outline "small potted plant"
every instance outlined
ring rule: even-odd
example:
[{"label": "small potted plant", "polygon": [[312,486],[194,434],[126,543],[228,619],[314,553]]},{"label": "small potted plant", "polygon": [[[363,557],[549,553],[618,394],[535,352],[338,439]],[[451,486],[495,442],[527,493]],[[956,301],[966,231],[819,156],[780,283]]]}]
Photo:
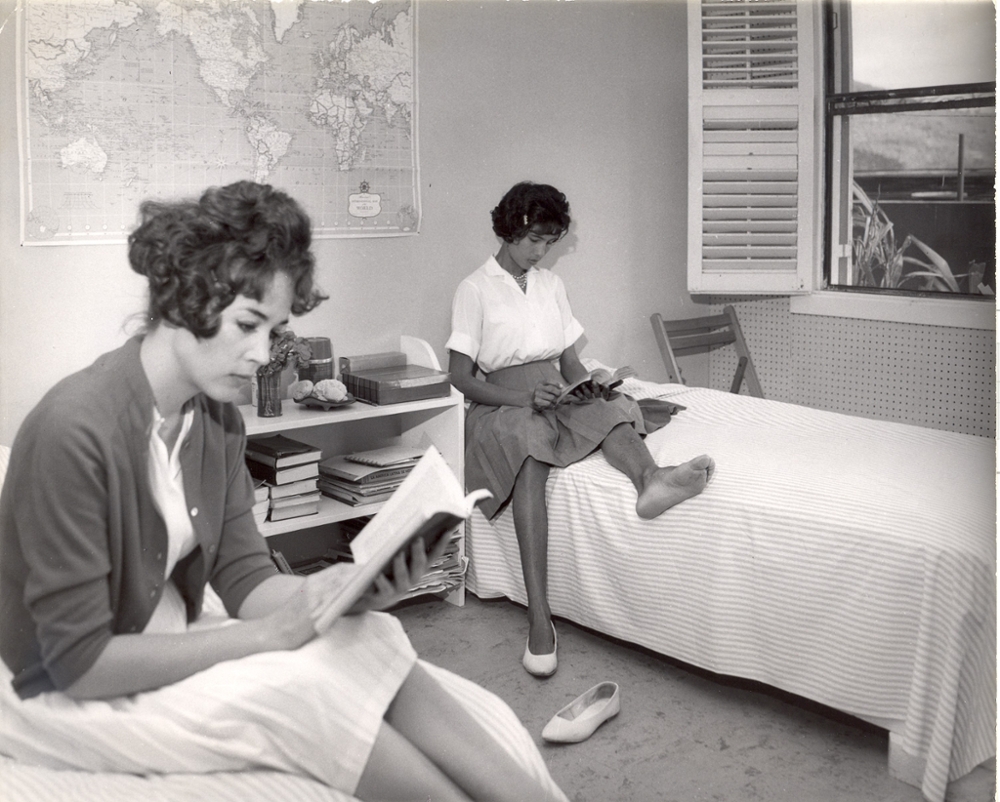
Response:
[{"label": "small potted plant", "polygon": [[269,362],[257,370],[257,382],[258,386],[257,399],[258,415],[264,417],[273,417],[282,415],[282,375],[286,368],[298,368],[308,364],[312,355],[308,340],[296,336],[291,329],[286,328],[272,337]]}]

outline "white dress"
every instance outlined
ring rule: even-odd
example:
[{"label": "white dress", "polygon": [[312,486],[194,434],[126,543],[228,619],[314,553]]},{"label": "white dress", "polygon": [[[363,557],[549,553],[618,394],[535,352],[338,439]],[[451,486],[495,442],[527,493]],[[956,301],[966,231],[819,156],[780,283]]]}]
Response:
[{"label": "white dress", "polygon": [[[144,693],[107,700],[77,701],[60,692],[48,692],[22,701],[6,682],[0,693],[0,751],[23,762],[51,768],[133,773],[192,773],[270,769],[308,776],[339,790],[352,794],[361,776],[386,710],[418,658],[398,620],[380,612],[343,617],[325,634],[297,650],[268,652],[221,663],[172,685]],[[190,420],[186,421],[171,455],[155,431],[151,438],[149,472],[155,498],[168,525],[171,559],[165,575],[193,546],[178,457]],[[187,628],[182,598],[170,582],[145,632],[177,632]],[[192,628],[228,625],[220,600],[206,587],[206,610]]]}]

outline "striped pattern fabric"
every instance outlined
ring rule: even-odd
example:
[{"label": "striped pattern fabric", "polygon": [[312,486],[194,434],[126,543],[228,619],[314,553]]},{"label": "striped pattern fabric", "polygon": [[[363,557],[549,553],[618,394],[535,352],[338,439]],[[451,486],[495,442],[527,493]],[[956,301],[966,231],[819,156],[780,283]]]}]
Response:
[{"label": "striped pattern fabric", "polygon": [[[316,781],[292,774],[270,771],[221,772],[201,774],[134,775],[102,772],[64,771],[22,764],[0,754],[0,798],[5,802],[38,802],[43,799],[64,802],[136,802],[190,802],[195,799],[216,802],[273,802],[277,800],[294,800],[298,802],[356,802],[353,796],[332,789]],[[420,661],[425,670],[439,681],[470,713],[545,789],[550,802],[567,802],[567,798],[553,780],[531,735],[506,703],[494,694],[465,678],[434,665]],[[0,681],[9,682],[9,676],[0,663]]]},{"label": "striped pattern fabric", "polygon": [[[716,458],[717,470],[705,491],[649,522],[637,518],[632,485],[598,454],[551,474],[547,488],[549,514],[549,599],[554,614],[712,671],[757,680],[863,718],[892,724],[893,746],[910,765],[920,766],[918,782],[929,801],[942,802],[947,785],[996,753],[996,621],[995,442],[990,439],[859,418],[719,391],[630,380],[624,389],[636,397],[661,397],[688,407],[646,441],[660,464],[675,464],[706,452]],[[469,589],[481,597],[505,596],[526,603],[512,516],[508,510],[491,525],[478,513],[470,522],[467,541]]]},{"label": "striped pattern fabric", "polygon": [[137,802],[191,802],[195,800],[211,800],[215,802],[273,802],[277,800],[294,800],[298,802],[354,802],[354,797],[328,788],[315,781],[283,773],[258,771],[238,773],[194,774],[175,774],[159,776],[143,776],[75,771],[60,771],[20,764],[0,755],[0,797],[7,802],[39,802],[43,800],[58,800],[62,802]]}]

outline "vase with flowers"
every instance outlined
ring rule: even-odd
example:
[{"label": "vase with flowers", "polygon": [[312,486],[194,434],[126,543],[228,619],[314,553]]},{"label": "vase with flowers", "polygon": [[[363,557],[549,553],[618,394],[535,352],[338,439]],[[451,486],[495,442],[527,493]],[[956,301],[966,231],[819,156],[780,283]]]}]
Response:
[{"label": "vase with flowers", "polygon": [[299,368],[308,364],[312,356],[310,346],[307,340],[296,336],[291,329],[286,328],[272,336],[269,362],[257,370],[257,412],[260,417],[275,417],[282,415],[282,374],[288,368]]}]

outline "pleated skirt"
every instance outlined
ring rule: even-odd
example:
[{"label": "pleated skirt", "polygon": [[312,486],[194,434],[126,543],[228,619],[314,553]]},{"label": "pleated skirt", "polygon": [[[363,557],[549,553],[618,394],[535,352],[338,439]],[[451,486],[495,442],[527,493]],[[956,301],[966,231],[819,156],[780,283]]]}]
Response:
[{"label": "pleated skirt", "polygon": [[[586,457],[597,449],[613,428],[623,423],[632,425],[642,436],[660,425],[648,426],[638,402],[626,395],[615,392],[609,400],[597,399],[581,404],[566,404],[550,410],[538,411],[528,407],[494,406],[472,403],[466,415],[466,441],[465,458],[467,491],[486,487],[494,497],[481,503],[479,508],[488,519],[492,519],[503,510],[510,498],[516,477],[525,460],[530,457],[553,467],[565,467]],[[533,389],[539,382],[565,383],[555,363],[543,361],[514,366],[493,372],[485,377],[489,383],[520,391]]]}]

